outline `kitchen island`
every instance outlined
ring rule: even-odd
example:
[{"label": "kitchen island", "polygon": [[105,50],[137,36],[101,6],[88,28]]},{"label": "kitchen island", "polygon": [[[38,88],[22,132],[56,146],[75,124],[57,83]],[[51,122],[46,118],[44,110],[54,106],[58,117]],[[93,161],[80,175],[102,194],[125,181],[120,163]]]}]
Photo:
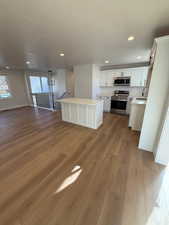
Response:
[{"label": "kitchen island", "polygon": [[61,106],[62,120],[68,122],[87,127],[91,128],[96,129],[103,123],[103,101],[101,100],[97,100],[81,98],[64,98],[66,99],[61,99],[57,101],[61,103]]}]

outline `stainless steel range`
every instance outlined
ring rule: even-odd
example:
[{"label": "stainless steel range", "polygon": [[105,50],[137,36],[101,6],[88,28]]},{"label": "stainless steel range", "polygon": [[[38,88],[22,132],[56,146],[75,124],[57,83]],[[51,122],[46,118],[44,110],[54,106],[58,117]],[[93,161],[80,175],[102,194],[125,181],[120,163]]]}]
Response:
[{"label": "stainless steel range", "polygon": [[129,91],[124,91],[119,90],[115,91],[113,96],[111,98],[111,111],[112,113],[127,114],[126,112],[128,99],[129,93]]}]

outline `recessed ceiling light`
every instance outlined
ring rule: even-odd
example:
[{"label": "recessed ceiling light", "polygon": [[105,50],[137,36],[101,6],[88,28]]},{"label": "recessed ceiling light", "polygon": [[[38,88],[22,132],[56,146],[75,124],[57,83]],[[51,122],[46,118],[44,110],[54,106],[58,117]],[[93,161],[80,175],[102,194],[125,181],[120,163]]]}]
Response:
[{"label": "recessed ceiling light", "polygon": [[65,53],[60,53],[60,57],[61,55],[63,58],[64,54]]},{"label": "recessed ceiling light", "polygon": [[27,66],[29,63],[30,65],[30,61],[26,61]]},{"label": "recessed ceiling light", "polygon": [[107,60],[105,60],[106,65],[108,63],[110,62]]},{"label": "recessed ceiling light", "polygon": [[5,66],[6,69],[10,69],[10,67],[9,66]]},{"label": "recessed ceiling light", "polygon": [[141,59],[142,57],[141,56],[137,56],[137,59]]},{"label": "recessed ceiling light", "polygon": [[135,39],[135,37],[133,36],[129,36],[128,39],[128,41],[131,41]]}]

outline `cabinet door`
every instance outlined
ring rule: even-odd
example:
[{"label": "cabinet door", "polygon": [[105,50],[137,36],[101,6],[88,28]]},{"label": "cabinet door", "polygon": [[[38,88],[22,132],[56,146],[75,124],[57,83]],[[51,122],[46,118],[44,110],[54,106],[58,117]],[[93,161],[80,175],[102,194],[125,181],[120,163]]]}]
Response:
[{"label": "cabinet door", "polygon": [[112,87],[113,85],[113,76],[112,71],[108,71],[106,77],[106,83],[108,87]]},{"label": "cabinet door", "polygon": [[140,71],[136,69],[134,70],[132,70],[131,77],[131,86],[135,87],[139,87],[142,86],[142,75],[141,71]]},{"label": "cabinet door", "polygon": [[100,76],[100,86],[107,87],[112,87],[113,81],[112,72],[108,70],[106,71],[101,71]]},{"label": "cabinet door", "polygon": [[147,82],[148,74],[149,68],[147,67],[143,69],[142,78],[142,86],[145,87]]},{"label": "cabinet door", "polygon": [[121,77],[122,74],[121,71],[117,70],[115,71],[114,72],[114,78],[119,77]]},{"label": "cabinet door", "polygon": [[101,86],[105,86],[106,84],[106,75],[105,71],[101,71],[100,74],[100,83],[99,81],[100,85]]},{"label": "cabinet door", "polygon": [[109,71],[105,71],[104,74],[105,86],[107,87],[109,82],[108,77],[109,79]]},{"label": "cabinet door", "polygon": [[105,96],[104,105],[104,111],[106,112],[110,112],[111,104],[111,97]]},{"label": "cabinet door", "polygon": [[140,71],[138,73],[138,81],[137,86],[141,87],[144,86],[143,79],[143,73],[144,72]]},{"label": "cabinet door", "polygon": [[132,71],[131,70],[127,70],[127,69],[123,71],[123,75],[126,77],[131,77],[132,73]]},{"label": "cabinet door", "polygon": [[131,82],[131,86],[138,87],[144,87],[146,84],[147,76],[148,72],[148,68],[137,68],[132,71]]},{"label": "cabinet door", "polygon": [[103,106],[104,112],[110,112],[111,101],[111,97],[107,96],[102,96],[101,98],[104,102],[103,101]]}]

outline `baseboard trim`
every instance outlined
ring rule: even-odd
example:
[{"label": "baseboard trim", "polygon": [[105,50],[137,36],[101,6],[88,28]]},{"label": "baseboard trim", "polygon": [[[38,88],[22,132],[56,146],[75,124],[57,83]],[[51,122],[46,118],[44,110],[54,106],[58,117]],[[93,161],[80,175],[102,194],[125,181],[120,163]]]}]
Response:
[{"label": "baseboard trim", "polygon": [[0,111],[6,111],[15,109],[24,107],[31,106],[29,104],[25,104],[23,105],[17,105],[13,107],[9,107],[0,109]]},{"label": "baseboard trim", "polygon": [[139,150],[148,152],[152,153],[154,152],[140,147],[139,145],[138,148]]},{"label": "baseboard trim", "polygon": [[51,108],[47,108],[38,106],[31,105],[31,107],[43,109],[51,111],[56,111]]},{"label": "baseboard trim", "polygon": [[168,164],[166,162],[159,160],[156,159],[155,162],[156,163],[160,164],[164,166],[168,166]]}]

